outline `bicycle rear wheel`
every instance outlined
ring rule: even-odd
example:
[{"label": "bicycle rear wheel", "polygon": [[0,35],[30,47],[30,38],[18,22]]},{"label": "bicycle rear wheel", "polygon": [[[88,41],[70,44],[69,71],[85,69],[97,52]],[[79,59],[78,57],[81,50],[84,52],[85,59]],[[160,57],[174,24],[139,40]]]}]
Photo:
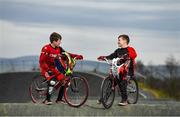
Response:
[{"label": "bicycle rear wheel", "polygon": [[66,83],[65,87],[64,98],[68,105],[72,106],[73,107],[79,107],[83,105],[87,100],[89,93],[89,87],[87,81],[84,77],[80,76],[72,76],[74,77],[70,78],[70,81]]},{"label": "bicycle rear wheel", "polygon": [[138,84],[135,78],[131,78],[128,82],[127,88],[128,102],[130,104],[136,104],[138,100],[139,95],[139,91]]},{"label": "bicycle rear wheel", "polygon": [[108,77],[104,79],[102,83],[101,90],[101,101],[104,107],[107,109],[111,107],[114,101],[115,95],[115,89],[113,89],[113,79],[109,77]]},{"label": "bicycle rear wheel", "polygon": [[29,92],[32,102],[37,103],[43,103],[46,98],[47,92],[47,83],[45,78],[41,75],[36,75],[33,79],[29,88]]}]

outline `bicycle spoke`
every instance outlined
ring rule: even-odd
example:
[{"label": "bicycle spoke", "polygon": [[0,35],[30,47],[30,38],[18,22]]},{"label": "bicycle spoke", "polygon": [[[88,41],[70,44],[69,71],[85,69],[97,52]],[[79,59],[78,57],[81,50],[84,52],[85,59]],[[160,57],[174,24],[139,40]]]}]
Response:
[{"label": "bicycle spoke", "polygon": [[110,108],[112,105],[114,100],[115,94],[114,90],[112,88],[112,80],[110,78],[106,78],[103,82],[101,89],[102,87],[101,92],[102,90],[102,103],[105,108]]},{"label": "bicycle spoke", "polygon": [[135,80],[130,80],[127,87],[128,98],[128,102],[132,104],[136,103],[138,99],[138,88],[137,84]]},{"label": "bicycle spoke", "polygon": [[87,101],[88,91],[89,90],[88,87],[87,82],[84,78],[78,77],[74,77],[70,79],[70,85],[66,88],[65,95],[65,99],[70,106],[74,106],[77,107],[85,103],[86,99]]},{"label": "bicycle spoke", "polygon": [[35,77],[34,78],[31,84],[30,89],[30,95],[33,102],[38,103],[42,103],[44,100],[46,96],[47,92],[47,82],[46,82],[44,77],[40,75]]}]

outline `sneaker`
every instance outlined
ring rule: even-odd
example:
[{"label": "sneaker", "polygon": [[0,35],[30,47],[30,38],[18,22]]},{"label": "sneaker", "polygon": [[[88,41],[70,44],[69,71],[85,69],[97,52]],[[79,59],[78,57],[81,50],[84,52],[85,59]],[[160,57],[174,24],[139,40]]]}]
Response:
[{"label": "sneaker", "polygon": [[57,105],[58,104],[61,103],[62,104],[66,104],[65,100],[61,99],[63,100],[56,100]]},{"label": "sneaker", "polygon": [[124,106],[128,105],[128,102],[127,101],[123,101],[117,104],[120,106]]},{"label": "sneaker", "polygon": [[53,104],[52,101],[45,100],[44,103],[44,104],[48,105],[52,105]]}]

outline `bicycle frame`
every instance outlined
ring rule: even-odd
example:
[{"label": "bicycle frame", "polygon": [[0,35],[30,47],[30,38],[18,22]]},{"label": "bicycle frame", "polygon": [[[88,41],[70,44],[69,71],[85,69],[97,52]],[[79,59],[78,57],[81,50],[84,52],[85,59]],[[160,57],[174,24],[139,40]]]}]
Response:
[{"label": "bicycle frame", "polygon": [[124,63],[120,65],[117,65],[118,60],[122,59],[123,57],[119,58],[115,58],[111,61],[113,62],[109,62],[109,60],[105,58],[103,59],[107,62],[106,63],[110,65],[112,67],[109,69],[109,73],[108,77],[112,78],[112,82],[113,80],[112,84],[113,82],[112,89],[115,90],[116,85],[117,87],[118,82],[117,79],[118,81],[117,77],[118,79],[119,75],[118,71],[114,71],[117,70],[117,69],[122,67],[125,66],[127,67],[129,65],[130,61],[130,59],[129,59]]},{"label": "bicycle frame", "polygon": [[[71,76],[72,78],[72,73],[71,75],[67,76],[64,77],[63,82],[66,82],[63,84],[65,84],[70,81]],[[60,87],[61,87],[63,83],[60,81],[58,81],[55,85],[54,87],[56,90]],[[46,80],[49,81],[53,78],[56,77],[61,74],[60,71],[59,73],[51,76]],[[72,59],[75,61],[76,64],[76,59],[77,61],[76,57],[73,59],[74,58],[70,58],[68,59]],[[59,57],[61,57],[60,55]]]},{"label": "bicycle frame", "polygon": [[[55,85],[54,87],[56,90],[63,85],[63,84],[62,82],[58,81]],[[65,81],[66,83],[63,83],[65,84],[70,81],[68,80]]]},{"label": "bicycle frame", "polygon": [[118,61],[122,59],[123,58],[115,58],[111,61],[113,62],[109,62],[109,60],[105,58],[104,61],[105,59],[106,63],[108,63],[111,67],[109,70],[109,75],[115,77],[113,78],[118,77],[119,77],[119,74],[118,69],[122,68],[120,67],[125,67],[126,71],[127,70],[130,63],[130,59],[129,59],[124,63],[120,64],[122,65],[117,65]]}]

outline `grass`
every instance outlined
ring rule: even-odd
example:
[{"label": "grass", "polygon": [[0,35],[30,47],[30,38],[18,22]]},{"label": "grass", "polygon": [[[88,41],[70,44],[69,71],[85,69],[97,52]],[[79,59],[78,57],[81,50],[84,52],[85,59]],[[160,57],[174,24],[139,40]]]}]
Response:
[{"label": "grass", "polygon": [[165,92],[161,90],[152,88],[146,84],[142,82],[138,82],[138,84],[141,89],[150,93],[157,99],[170,99],[170,96]]}]

